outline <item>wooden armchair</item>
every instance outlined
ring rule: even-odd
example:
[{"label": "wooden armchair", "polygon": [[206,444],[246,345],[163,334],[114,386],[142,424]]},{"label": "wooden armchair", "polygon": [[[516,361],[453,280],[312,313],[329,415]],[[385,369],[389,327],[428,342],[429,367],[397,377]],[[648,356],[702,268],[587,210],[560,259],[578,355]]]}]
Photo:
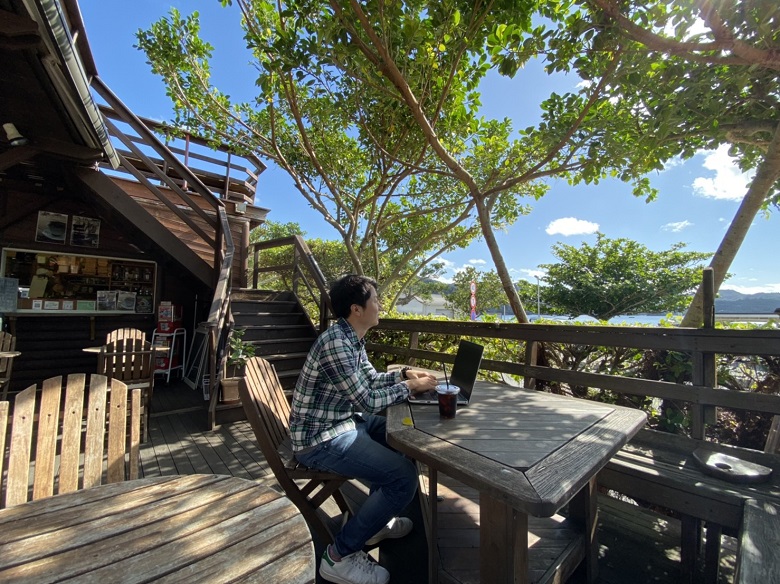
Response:
[{"label": "wooden armchair", "polygon": [[115,329],[107,334],[106,339],[106,344],[113,342],[129,339],[138,339],[145,343],[146,339],[146,333],[136,328],[129,328],[125,328]]},{"label": "wooden armchair", "polygon": [[154,351],[150,343],[136,337],[129,336],[108,342],[101,350],[98,357],[98,373],[123,382],[131,389],[140,388],[142,392],[142,442],[146,441],[148,437],[148,427],[154,383]]},{"label": "wooden armchair", "polygon": [[[4,400],[7,399],[8,391],[13,364],[14,357],[0,357],[0,393],[0,399]],[[11,353],[15,352],[16,341],[16,337],[6,332],[0,330],[0,353]]]},{"label": "wooden armchair", "polygon": [[[332,496],[343,514],[351,511],[340,489],[349,478],[341,475],[309,469],[296,461],[292,452],[289,425],[290,407],[276,372],[269,362],[259,357],[254,357],[248,361],[243,382],[239,386],[239,391],[245,412],[264,455],[280,486],[301,512],[312,530],[322,538],[324,543],[332,543],[334,534],[329,518],[322,517],[325,512],[318,508]],[[297,480],[306,481],[303,485],[298,485]]]},{"label": "wooden armchair", "polygon": [[130,391],[124,383],[94,374],[87,380],[86,374],[72,374],[65,379],[58,377],[46,379],[39,387],[31,386],[16,395],[12,411],[8,401],[0,401],[0,479],[0,508],[9,507],[56,494],[60,494],[94,486],[138,478],[140,447],[141,389]]}]

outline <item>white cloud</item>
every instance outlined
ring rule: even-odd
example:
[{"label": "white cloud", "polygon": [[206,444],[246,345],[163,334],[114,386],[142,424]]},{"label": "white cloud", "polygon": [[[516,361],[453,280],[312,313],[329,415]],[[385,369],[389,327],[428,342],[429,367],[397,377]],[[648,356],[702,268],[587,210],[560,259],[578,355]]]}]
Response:
[{"label": "white cloud", "polygon": [[663,172],[676,167],[684,165],[685,161],[680,157],[678,156],[665,161],[664,162],[664,168],[659,172]]},{"label": "white cloud", "polygon": [[729,284],[724,284],[723,289],[733,290],[740,293],[745,294],[770,293],[780,293],[780,282],[775,284],[770,284],[751,286],[744,286]]},{"label": "white cloud", "polygon": [[535,281],[537,277],[542,280],[543,280],[546,275],[546,272],[540,270],[534,269],[521,269],[520,272],[527,277],[523,278],[529,281]]},{"label": "white cloud", "polygon": [[483,265],[487,264],[488,263],[484,260],[480,259],[471,259],[467,261],[467,264],[472,266]]},{"label": "white cloud", "polygon": [[589,234],[596,233],[600,226],[596,223],[570,217],[553,220],[547,227],[545,232],[550,235],[560,234],[566,236]]},{"label": "white cloud", "polygon": [[667,223],[660,228],[665,231],[679,232],[693,225],[694,224],[687,220],[684,220],[679,222],[675,222]]},{"label": "white cloud", "polygon": [[752,179],[752,174],[744,173],[740,171],[735,162],[736,159],[732,158],[728,155],[728,145],[722,145],[716,150],[707,153],[703,164],[704,168],[715,172],[715,176],[711,178],[707,177],[698,177],[693,182],[693,189],[695,194],[706,198],[737,201],[742,200]]}]

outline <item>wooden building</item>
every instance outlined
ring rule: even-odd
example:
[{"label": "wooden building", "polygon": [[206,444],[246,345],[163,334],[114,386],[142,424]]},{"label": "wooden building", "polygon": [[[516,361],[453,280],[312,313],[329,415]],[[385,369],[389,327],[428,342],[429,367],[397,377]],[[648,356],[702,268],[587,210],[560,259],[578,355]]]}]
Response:
[{"label": "wooden building", "polygon": [[21,356],[15,359],[12,392],[51,375],[94,370],[96,358],[82,349],[102,343],[108,331],[129,325],[151,333],[156,326],[157,306],[165,300],[182,308],[182,325],[191,333],[197,324],[214,318],[215,290],[246,285],[248,231],[263,222],[268,210],[255,206],[255,187],[265,165],[257,158],[236,156],[224,148],[213,150],[195,135],[164,142],[165,126],[135,117],[100,79],[91,55],[77,0],[0,0],[0,114],[3,131],[0,135],[0,316],[3,328],[15,334]]}]

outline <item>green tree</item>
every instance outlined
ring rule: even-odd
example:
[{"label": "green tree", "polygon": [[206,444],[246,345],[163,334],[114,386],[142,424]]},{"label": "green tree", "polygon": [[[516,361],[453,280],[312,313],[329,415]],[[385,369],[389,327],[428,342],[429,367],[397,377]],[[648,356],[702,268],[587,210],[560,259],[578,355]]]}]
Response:
[{"label": "green tree", "polygon": [[687,306],[693,291],[699,283],[703,260],[709,258],[710,254],[683,250],[686,245],[680,242],[667,251],[655,252],[632,240],[607,238],[599,233],[595,245],[582,244],[579,248],[563,244],[553,245],[553,253],[561,262],[539,266],[546,271],[544,293],[545,301],[572,316],[588,315],[605,321],[617,315],[681,310]]},{"label": "green tree", "polygon": [[[253,0],[238,0],[247,46],[251,50],[259,94],[253,103],[237,103],[211,84],[212,45],[200,38],[200,25],[197,13],[184,17],[176,10],[137,35],[137,46],[146,53],[153,71],[164,79],[176,114],[174,124],[231,145],[238,151],[252,151],[273,161],[290,176],[296,189],[337,233],[354,272],[376,277],[384,297],[396,297],[403,286],[432,272],[427,267],[446,251],[467,245],[480,234],[479,219],[465,187],[452,177],[442,173],[425,140],[412,128],[411,117],[384,88],[371,81],[364,83],[355,75],[368,65],[355,62],[343,49],[346,37],[334,27],[333,16],[321,3],[291,2],[280,12],[276,3]],[[480,122],[475,115],[478,99],[474,82],[465,70],[449,81],[436,71],[436,59],[426,52],[409,59],[408,79],[430,88],[429,99],[441,108],[442,129],[463,154],[464,159],[480,175],[490,176],[496,158],[489,143],[506,144],[512,129],[508,122]],[[527,209],[517,201],[525,195],[541,196],[543,185],[509,187],[491,197],[484,210],[497,227],[506,226]],[[406,37],[428,47],[429,39],[444,34],[442,30],[409,29],[410,22],[392,22],[392,32],[401,47]],[[469,151],[465,145],[470,141],[485,142],[478,153]],[[487,68],[474,63],[469,72]],[[387,18],[400,16],[394,9]]]},{"label": "green tree", "polygon": [[[611,176],[632,184],[636,196],[655,197],[646,173],[661,169],[668,160],[728,142],[739,153],[742,166],[758,170],[729,236],[729,251],[718,252],[713,261],[726,266],[755,215],[775,194],[780,158],[777,93],[778,47],[777,4],[768,0],[751,1],[749,10],[736,3],[695,0],[685,3],[603,0],[514,0],[406,2],[292,0],[279,5],[261,0],[235,0],[243,15],[248,45],[254,53],[260,92],[255,104],[236,104],[209,84],[209,46],[198,39],[196,19],[182,19],[175,13],[138,38],[155,71],[164,77],[182,122],[270,157],[289,173],[303,196],[341,236],[353,265],[387,283],[408,283],[443,252],[482,235],[510,305],[521,322],[528,321],[494,233],[528,210],[518,203],[520,197],[538,197],[546,192],[545,178],[555,176],[573,183],[596,183]],[[479,82],[491,68],[516,79],[517,91],[523,91],[522,65],[540,57],[549,73],[575,73],[584,80],[577,91],[552,95],[541,104],[542,122],[514,133],[511,123],[479,117]],[[705,37],[692,36],[699,16],[710,29]]]},{"label": "green tree", "polygon": [[[571,12],[559,38],[558,68],[573,64],[584,79],[597,78],[612,65],[606,55],[619,50],[623,56],[612,77],[614,107],[626,120],[634,119],[634,129],[620,136],[630,165],[641,159],[643,151],[660,162],[676,156],[688,158],[701,149],[714,149],[726,143],[744,171],[755,170],[755,175],[710,264],[714,271],[716,290],[720,287],[756,216],[780,198],[780,93],[778,89],[780,66],[780,4],[773,0],[741,2],[694,0],[687,2],[648,2],[644,0],[583,0],[584,12]],[[699,289],[683,320],[682,326],[699,326],[702,321],[703,290]],[[575,37],[592,48],[573,61],[566,48]]]},{"label": "green tree", "polygon": [[494,269],[484,272],[470,266],[456,273],[450,292],[444,294],[447,307],[453,310],[455,317],[461,319],[466,319],[470,316],[471,306],[470,302],[471,296],[471,283],[476,282],[476,314],[482,314],[487,311],[498,310],[507,302],[502,283]]}]

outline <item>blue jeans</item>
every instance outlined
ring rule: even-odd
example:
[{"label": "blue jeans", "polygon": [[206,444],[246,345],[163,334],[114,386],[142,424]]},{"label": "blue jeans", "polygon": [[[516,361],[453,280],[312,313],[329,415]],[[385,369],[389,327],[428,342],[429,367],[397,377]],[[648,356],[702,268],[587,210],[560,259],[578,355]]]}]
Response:
[{"label": "blue jeans", "polygon": [[385,417],[363,414],[363,419],[356,417],[356,430],[345,433],[296,456],[300,463],[314,469],[332,472],[367,481],[370,485],[370,494],[355,516],[350,518],[335,538],[336,551],[343,556],[362,550],[366,541],[373,536],[413,500],[418,485],[416,466],[401,454],[391,449],[386,442],[386,422]]}]

